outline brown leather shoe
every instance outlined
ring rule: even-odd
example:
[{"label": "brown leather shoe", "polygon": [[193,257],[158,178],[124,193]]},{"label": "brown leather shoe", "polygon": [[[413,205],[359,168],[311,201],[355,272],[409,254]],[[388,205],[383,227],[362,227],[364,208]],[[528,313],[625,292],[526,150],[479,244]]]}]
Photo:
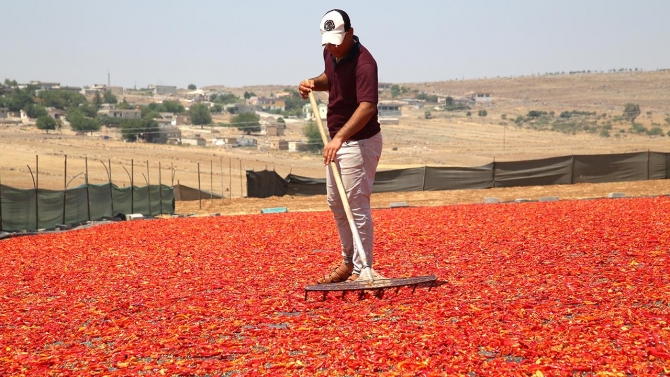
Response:
[{"label": "brown leather shoe", "polygon": [[333,270],[330,274],[326,275],[316,281],[319,284],[324,284],[337,283],[345,281],[351,276],[354,268],[353,264],[349,265],[342,263]]}]

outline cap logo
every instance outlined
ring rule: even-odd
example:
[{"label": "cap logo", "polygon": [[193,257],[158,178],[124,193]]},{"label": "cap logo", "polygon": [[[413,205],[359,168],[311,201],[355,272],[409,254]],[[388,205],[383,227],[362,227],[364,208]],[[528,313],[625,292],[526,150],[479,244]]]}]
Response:
[{"label": "cap logo", "polygon": [[326,20],[324,24],[324,30],[328,32],[333,30],[335,29],[335,25],[333,20]]}]

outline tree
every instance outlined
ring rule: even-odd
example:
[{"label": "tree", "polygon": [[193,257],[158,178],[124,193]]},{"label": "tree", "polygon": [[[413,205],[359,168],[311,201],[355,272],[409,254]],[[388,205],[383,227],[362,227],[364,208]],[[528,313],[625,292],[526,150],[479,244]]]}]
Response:
[{"label": "tree", "polygon": [[302,128],[303,135],[307,138],[308,148],[310,151],[317,152],[323,149],[324,145],[323,146],[323,141],[319,130],[317,125],[314,121],[310,121]]},{"label": "tree", "polygon": [[92,104],[88,103],[82,103],[84,104],[80,104],[77,108],[82,112],[84,116],[91,118],[96,118],[98,109]]},{"label": "tree", "polygon": [[196,90],[197,88],[198,87],[194,84],[189,84],[188,86],[188,90]]},{"label": "tree", "polygon": [[213,105],[211,111],[217,113],[221,113],[223,112],[223,108],[222,105],[217,103]]},{"label": "tree", "polygon": [[42,130],[46,130],[47,135],[48,134],[50,129],[51,130],[55,130],[57,126],[55,119],[48,115],[43,115],[38,118],[36,124],[38,129]]},{"label": "tree", "polygon": [[454,101],[452,97],[451,96],[448,96],[445,98],[445,102],[446,106],[452,106],[454,103]]},{"label": "tree", "polygon": [[29,104],[25,106],[23,110],[25,111],[29,118],[39,118],[44,116],[48,116],[48,112],[45,107],[38,105],[33,104]]},{"label": "tree", "polygon": [[103,98],[98,90],[97,92],[96,90],[94,97],[92,101],[92,105],[97,109],[101,109],[100,108],[103,102]]},{"label": "tree", "polygon": [[52,90],[40,92],[39,97],[43,100],[42,103],[45,107],[54,107],[63,110],[67,110],[72,107],[76,107],[82,104],[88,104],[86,97],[80,93],[72,90],[64,90]]},{"label": "tree", "polygon": [[249,98],[254,97],[257,95],[253,92],[249,92],[245,91],[244,96],[243,94],[245,100],[246,99],[251,99]]},{"label": "tree", "polygon": [[16,88],[18,85],[17,81],[15,80],[11,80],[6,78],[4,81],[5,86],[12,87],[12,88]]},{"label": "tree", "polygon": [[478,116],[482,117],[486,117],[488,113],[486,112],[488,111],[481,109],[483,110],[479,110],[478,115]]},{"label": "tree", "polygon": [[640,115],[641,112],[638,104],[628,103],[624,106],[623,117],[632,123],[634,122],[636,117]]},{"label": "tree", "polygon": [[179,113],[183,113],[185,110],[184,106],[179,103],[180,102],[172,101],[165,101],[161,104],[164,110],[164,112]]},{"label": "tree", "polygon": [[391,88],[391,94],[393,98],[395,98],[400,95],[400,87],[397,85],[392,85]]},{"label": "tree", "polygon": [[75,117],[70,120],[71,127],[74,131],[87,132],[99,131],[101,127],[99,123],[94,119],[88,118],[80,115]]},{"label": "tree", "polygon": [[27,92],[22,90],[18,90],[13,93],[6,98],[5,103],[9,111],[17,112],[24,108],[28,105],[34,103],[33,97]]},{"label": "tree", "polygon": [[240,99],[232,93],[227,93],[229,94],[222,94],[217,96],[215,100],[215,102],[223,104],[237,103],[240,102]]},{"label": "tree", "polygon": [[259,116],[253,112],[244,112],[237,115],[232,118],[232,123],[241,131],[247,134],[251,134],[253,132],[260,132],[261,129],[259,121],[260,121],[260,116]]},{"label": "tree", "polygon": [[132,109],[133,107],[127,102],[125,98],[123,98],[123,101],[117,105],[117,108],[120,109]]},{"label": "tree", "polygon": [[142,121],[135,119],[133,120],[129,120],[121,122],[121,131],[123,139],[128,142],[135,142],[138,138],[142,125]]},{"label": "tree", "polygon": [[157,122],[153,119],[142,119],[142,138],[147,142],[154,143],[159,139],[160,133],[160,128]]},{"label": "tree", "polygon": [[121,132],[124,140],[130,142],[134,142],[139,139],[143,139],[147,142],[155,142],[158,140],[160,132],[160,128],[155,120],[149,118],[145,118],[141,120],[136,119],[132,120],[126,120],[121,123]]},{"label": "tree", "polygon": [[197,125],[201,125],[201,129],[205,125],[211,124],[212,118],[208,107],[203,104],[198,103],[194,104],[190,107],[190,115],[192,124]]},{"label": "tree", "polygon": [[104,103],[110,104],[114,104],[118,103],[117,97],[110,91],[106,90],[103,95],[103,99]]}]

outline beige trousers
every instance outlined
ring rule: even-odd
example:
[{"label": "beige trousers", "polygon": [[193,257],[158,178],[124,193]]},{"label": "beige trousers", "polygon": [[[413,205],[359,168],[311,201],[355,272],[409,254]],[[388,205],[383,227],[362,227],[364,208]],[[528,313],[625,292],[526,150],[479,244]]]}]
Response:
[{"label": "beige trousers", "polygon": [[353,237],[339,193],[329,164],[327,168],[326,180],[327,188],[327,202],[334,215],[341,243],[344,263],[354,263],[354,273],[359,274],[363,267],[360,253],[364,251],[369,266],[372,267],[373,259],[373,239],[374,233],[370,201],[375,175],[382,150],[382,137],[381,132],[374,136],[363,140],[345,142],[337,153],[335,161],[340,170],[343,184],[353,216],[364,250],[356,250],[353,241]]}]

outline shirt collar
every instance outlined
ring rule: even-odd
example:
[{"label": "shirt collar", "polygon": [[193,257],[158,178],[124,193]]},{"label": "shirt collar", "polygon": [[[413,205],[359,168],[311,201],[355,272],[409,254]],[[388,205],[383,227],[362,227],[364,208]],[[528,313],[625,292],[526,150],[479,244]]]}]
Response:
[{"label": "shirt collar", "polygon": [[346,56],[338,63],[336,59],[332,54],[330,55],[332,60],[335,65],[341,64],[344,62],[348,61],[354,55],[359,53],[360,49],[360,45],[359,38],[355,35],[354,34],[353,39],[354,43]]}]

